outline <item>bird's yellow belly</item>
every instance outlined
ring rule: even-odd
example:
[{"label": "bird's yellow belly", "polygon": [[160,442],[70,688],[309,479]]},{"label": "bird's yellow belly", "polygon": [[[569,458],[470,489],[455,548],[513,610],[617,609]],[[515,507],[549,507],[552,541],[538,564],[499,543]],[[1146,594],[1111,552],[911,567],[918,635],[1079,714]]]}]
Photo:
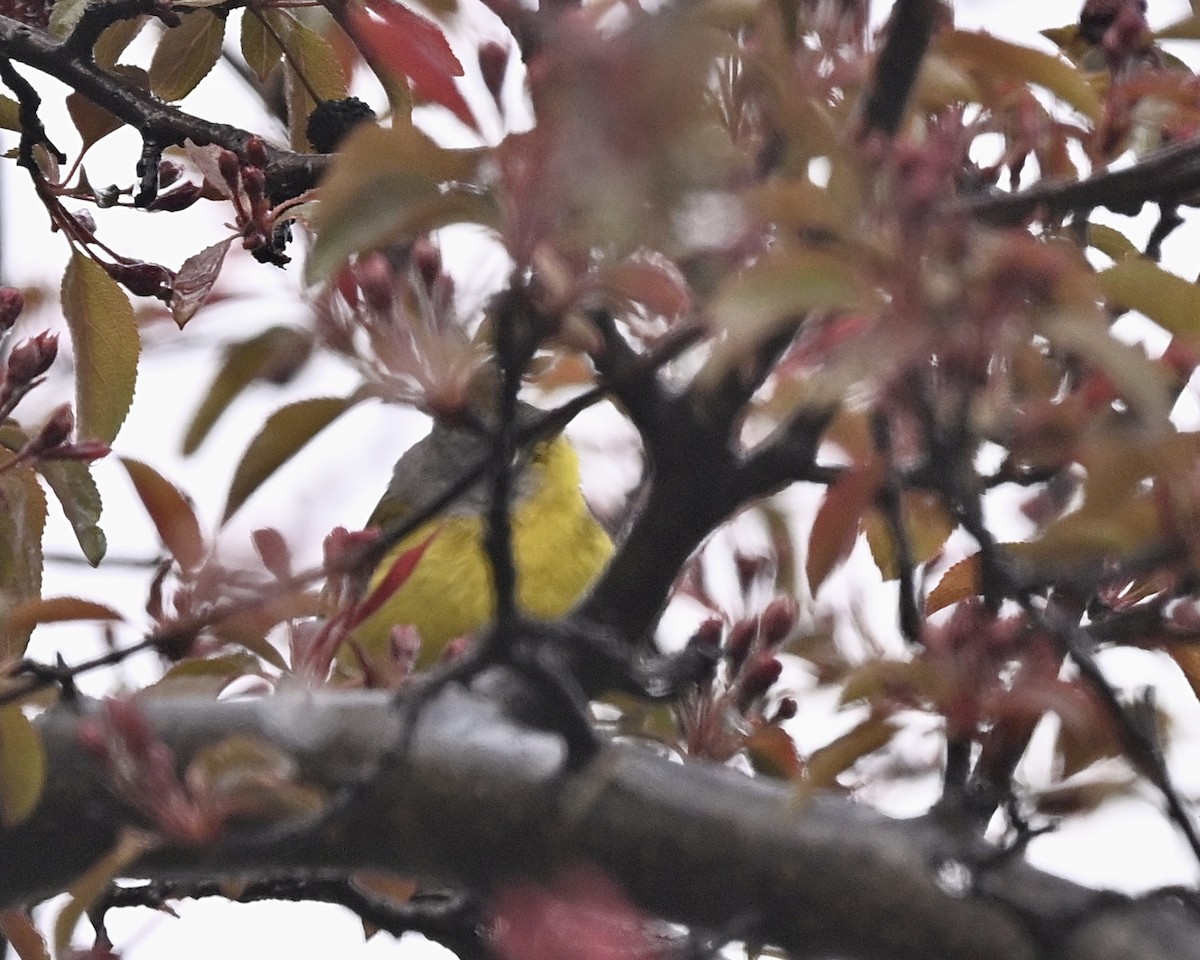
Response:
[{"label": "bird's yellow belly", "polygon": [[[418,664],[432,663],[449,641],[478,630],[492,619],[496,603],[490,567],[483,545],[484,522],[479,516],[441,518],[409,535],[390,553],[372,579],[370,591],[376,588],[399,557],[429,541],[409,576],[380,607],[353,630],[352,638],[373,654],[382,651],[395,624],[414,625],[423,640]],[[513,510],[513,544],[518,576],[518,604],[526,614],[549,620],[564,615],[593,583],[612,553],[611,542],[576,492],[579,502],[551,503],[536,495]]]}]

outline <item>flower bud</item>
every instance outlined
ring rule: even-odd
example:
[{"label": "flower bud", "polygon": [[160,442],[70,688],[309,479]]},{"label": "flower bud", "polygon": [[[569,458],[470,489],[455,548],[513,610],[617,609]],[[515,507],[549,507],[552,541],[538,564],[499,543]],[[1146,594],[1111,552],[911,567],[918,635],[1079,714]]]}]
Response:
[{"label": "flower bud", "polygon": [[792,597],[778,597],[768,605],[761,618],[763,642],[769,648],[774,648],[790,635],[795,626],[798,615],[798,605]]},{"label": "flower bud", "polygon": [[692,647],[709,648],[715,648],[719,645],[723,631],[723,623],[719,618],[711,617],[701,623],[688,641],[688,645]]},{"label": "flower bud", "polygon": [[69,438],[74,429],[75,421],[73,412],[67,403],[56,408],[36,436],[23,448],[22,455],[31,458],[38,458],[62,446]]},{"label": "flower bud", "polygon": [[104,264],[106,271],[116,280],[137,296],[150,296],[163,298],[164,294],[169,295],[170,286],[175,275],[168,269],[158,264],[141,261],[127,264]]},{"label": "flower bud", "polygon": [[226,149],[221,149],[218,154],[217,159],[218,170],[231,191],[237,191],[240,178],[240,161],[236,154]]},{"label": "flower bud", "polygon": [[13,326],[23,310],[25,305],[25,299],[23,293],[18,288],[7,287],[0,287],[0,332],[6,331]]},{"label": "flower bud", "polygon": [[422,236],[413,242],[410,257],[411,262],[426,288],[431,288],[442,272],[442,260],[439,248],[426,236]]},{"label": "flower bud", "polygon": [[266,179],[263,170],[257,167],[246,167],[242,173],[242,183],[252,207],[256,207],[260,204],[266,204]]},{"label": "flower bud", "polygon": [[254,530],[251,535],[254,546],[266,569],[278,579],[285,580],[291,576],[291,552],[283,536],[275,527],[265,527]]},{"label": "flower bud", "polygon": [[48,370],[57,356],[57,335],[47,332],[42,332],[36,336],[24,341],[15,347],[8,358],[7,369],[8,383],[13,386],[28,384]]},{"label": "flower bud", "polygon": [[391,266],[383,255],[377,253],[361,257],[356,267],[356,273],[358,285],[371,309],[381,314],[390,309],[395,297],[394,282]]},{"label": "flower bud", "polygon": [[761,554],[751,555],[738,551],[734,557],[734,561],[740,587],[743,593],[748,592],[753,585],[770,566],[770,560]]},{"label": "flower bud", "polygon": [[746,670],[742,676],[737,701],[739,709],[744,711],[756,700],[764,695],[779,678],[783,667],[782,663],[776,656],[765,654],[754,661]]},{"label": "flower bud", "polygon": [[487,89],[498,105],[510,57],[509,49],[495,41],[486,41],[478,47],[477,58],[482,78]]},{"label": "flower bud", "polygon": [[185,181],[173,189],[164,193],[159,194],[146,208],[151,211],[176,212],[188,208],[198,200],[203,194],[203,186],[189,181]]},{"label": "flower bud", "polygon": [[183,169],[180,165],[169,159],[164,159],[159,161],[158,172],[158,184],[160,188],[165,188],[176,182],[183,173]]},{"label": "flower bud", "polygon": [[85,210],[80,210],[69,214],[81,231],[90,239],[94,238],[96,230],[96,224],[94,219],[90,212]]},{"label": "flower bud", "polygon": [[771,723],[776,724],[788,721],[794,717],[798,711],[798,705],[795,699],[790,696],[781,698],[771,719]]},{"label": "flower bud", "polygon": [[247,140],[244,147],[244,155],[248,165],[262,169],[266,168],[269,162],[266,151],[264,142],[261,137],[252,135]]},{"label": "flower bud", "polygon": [[726,641],[725,647],[731,673],[736,673],[743,665],[758,634],[760,625],[758,617],[750,617],[735,623],[731,629]]}]

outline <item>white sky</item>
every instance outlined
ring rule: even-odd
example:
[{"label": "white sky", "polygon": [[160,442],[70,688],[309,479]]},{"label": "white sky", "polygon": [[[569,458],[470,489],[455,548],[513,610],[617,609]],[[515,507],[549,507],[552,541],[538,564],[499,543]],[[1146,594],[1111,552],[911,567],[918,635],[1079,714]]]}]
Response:
[{"label": "white sky", "polygon": [[[203,523],[210,531],[218,518],[236,459],[266,414],[291,399],[343,392],[355,384],[353,375],[333,361],[321,360],[287,389],[259,388],[237,404],[194,458],[180,458],[177,443],[212,371],[214,345],[295,316],[298,264],[286,271],[245,263],[229,273],[254,299],[203,310],[182,336],[163,324],[154,336],[171,344],[143,368],[133,410],[115,449],[151,463],[195,498]],[[408,413],[375,405],[356,410],[282,471],[230,527],[226,541],[231,554],[244,549],[251,526],[275,525],[311,551],[331,525],[359,526],[386,481],[392,462],[422,421]],[[131,909],[110,914],[110,932],[130,960],[219,954],[237,960],[280,954],[297,959],[397,955],[396,942],[382,934],[364,946],[357,920],[338,908],[310,905],[262,904],[243,907],[208,901],[179,905],[180,921]],[[1150,795],[1146,800],[1110,804],[1083,823],[1035,842],[1033,861],[1086,883],[1133,890],[1160,883],[1194,882],[1197,868]],[[4,201],[0,227],[5,281],[23,284],[36,277],[56,288],[66,261],[66,243],[45,231],[45,218],[18,169],[7,163],[0,170]],[[188,214],[153,217],[118,210],[97,215],[105,237],[124,253],[143,255],[175,268],[185,257],[223,235],[212,205],[201,204]],[[1162,702],[1191,733],[1175,747],[1180,780],[1191,793],[1200,790],[1200,766],[1195,763],[1200,708],[1175,673],[1153,654],[1115,652],[1104,663],[1126,685],[1160,682]],[[959,26],[981,27],[1022,42],[1035,42],[1036,30],[1074,21],[1080,0],[960,0],[955,6]],[[113,557],[155,556],[158,543],[118,464],[110,461],[95,466],[105,497],[105,527]],[[92,571],[53,563],[47,569],[45,594],[81,594],[120,606],[137,624],[147,576],[121,569]],[[269,128],[254,101],[235,83],[214,74],[183,104],[187,110],[265,131]],[[873,566],[860,550],[831,592],[865,609],[882,634],[894,634],[892,593],[878,584]],[[105,143],[105,162],[87,163],[93,183],[129,182],[138,138],[124,130]],[[828,703],[810,699],[795,732],[805,748],[823,743],[853,716],[828,719]],[[39,631],[35,655],[58,650],[71,662],[95,652],[98,638],[84,639],[77,627]],[[502,275],[503,265],[494,261],[481,274],[477,264],[451,251],[446,256],[463,289],[483,292]],[[1192,277],[1197,269],[1183,231],[1166,244],[1164,264]],[[591,493],[598,495],[633,482],[628,470],[609,473],[594,454]],[[71,154],[70,125],[49,95],[44,116],[53,139]],[[1162,25],[1190,12],[1187,0],[1151,0],[1151,23]],[[48,552],[78,553],[63,521],[54,519],[47,540]],[[894,810],[915,810],[932,798],[921,792],[876,798]],[[150,658],[121,668],[127,683],[136,684],[155,673]],[[104,692],[113,682],[111,677],[83,678],[84,691]],[[937,749],[934,732],[912,734],[915,748]],[[812,512],[811,499],[795,498],[796,513]],[[42,410],[64,399],[43,390]],[[1137,226],[1144,233],[1154,218],[1147,212]],[[1171,49],[1195,61],[1195,52],[1183,47]],[[19,410],[24,420],[35,409],[32,401]],[[794,682],[803,690],[806,680],[797,671]],[[601,452],[585,442],[583,454]],[[1030,770],[1035,781],[1046,773]]]}]

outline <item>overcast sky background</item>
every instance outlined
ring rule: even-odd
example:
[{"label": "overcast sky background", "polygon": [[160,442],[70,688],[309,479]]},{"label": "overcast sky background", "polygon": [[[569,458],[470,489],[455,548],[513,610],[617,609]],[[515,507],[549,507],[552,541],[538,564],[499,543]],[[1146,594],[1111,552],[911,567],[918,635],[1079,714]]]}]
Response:
[{"label": "overcast sky background", "polygon": [[[153,328],[156,356],[143,367],[133,410],[115,450],[148,461],[195,498],[204,525],[214,529],[236,460],[267,414],[290,399],[344,393],[356,378],[333,360],[320,359],[289,388],[256,390],[237,404],[195,456],[185,459],[178,454],[178,441],[212,373],[216,346],[230,337],[244,337],[270,323],[291,321],[299,309],[299,262],[285,271],[242,262],[227,273],[232,287],[251,296],[201,311],[183,335],[166,323]],[[334,524],[359,527],[384,485],[394,458],[423,427],[419,415],[371,404],[354,411],[250,501],[221,541],[229,557],[245,552],[251,528],[273,524],[312,555],[323,534]],[[116,911],[108,918],[117,946],[131,960],[218,954],[238,960],[280,954],[297,959],[397,955],[397,943],[384,934],[363,945],[358,920],[334,906],[276,904],[233,906],[216,900],[180,904],[180,920],[139,910]],[[1145,799],[1111,803],[1082,825],[1036,840],[1030,856],[1049,869],[1089,883],[1129,890],[1196,879],[1197,868],[1150,794]],[[55,291],[67,258],[66,242],[46,231],[46,219],[21,171],[8,163],[0,169],[0,257],[4,282],[24,285],[39,279]],[[153,217],[121,210],[98,213],[103,237],[118,250],[176,267],[190,254],[225,235],[214,204],[202,204],[185,214]],[[1185,793],[1200,792],[1200,763],[1192,760],[1200,743],[1200,708],[1177,674],[1156,655],[1117,651],[1105,658],[1105,667],[1127,687],[1158,681],[1164,705],[1189,734],[1177,742],[1174,757]],[[1076,20],[1080,0],[958,0],[956,22],[1048,48],[1036,31]],[[136,636],[148,573],[111,567],[93,571],[55,562],[47,570],[45,595],[80,594],[116,605],[133,620],[127,640]],[[95,470],[105,495],[105,527],[113,557],[152,558],[158,551],[157,539],[116,462],[99,462]],[[271,123],[237,81],[215,72],[182,105],[194,113],[268,133]],[[591,426],[602,421],[609,438],[613,424],[599,411],[578,425],[576,436],[587,464],[587,493],[599,501],[617,496],[635,482],[635,466],[605,457],[609,441],[594,441]],[[894,634],[894,600],[861,550],[841,577],[834,604],[855,605],[886,635]],[[494,256],[479,262],[480,246],[461,237],[447,248],[447,262],[467,302],[479,302],[503,277],[504,263]],[[140,143],[130,130],[113,135],[87,164],[92,183],[128,183]],[[829,697],[807,697],[795,731],[803,748],[818,746],[855,719],[852,715],[817,723],[830,707]],[[59,650],[70,663],[96,652],[99,638],[71,628],[39,631],[33,654],[46,657]],[[1191,278],[1196,272],[1194,235],[1183,229],[1165,244],[1164,264]],[[464,19],[454,41],[465,53],[483,36],[504,37],[486,16]],[[900,795],[871,796],[893,810],[916,812],[932,799],[935,783]],[[49,95],[43,115],[52,137],[71,155],[70,123]],[[72,535],[53,509],[47,552],[78,554]],[[1189,13],[1187,0],[1151,0],[1151,22],[1161,26]],[[115,676],[134,687],[153,675],[157,664],[150,657],[121,666]],[[27,423],[68,396],[47,389],[18,411]],[[905,734],[914,751],[941,749],[931,727]],[[85,692],[105,693],[115,681],[112,675],[83,678]],[[787,500],[799,518],[812,514],[814,500],[798,495]],[[1195,64],[1197,46],[1178,44],[1171,51]],[[1154,219],[1148,211],[1134,227],[1143,236]],[[802,697],[807,685],[802,673],[790,671]],[[487,96],[475,87],[471,102],[487,105]],[[1153,339],[1153,334],[1131,326],[1129,335]],[[520,78],[510,76],[510,90],[517,95]],[[502,133],[497,123],[489,131],[497,140]],[[1047,771],[1028,770],[1034,781]],[[45,325],[30,322],[28,334]]]}]

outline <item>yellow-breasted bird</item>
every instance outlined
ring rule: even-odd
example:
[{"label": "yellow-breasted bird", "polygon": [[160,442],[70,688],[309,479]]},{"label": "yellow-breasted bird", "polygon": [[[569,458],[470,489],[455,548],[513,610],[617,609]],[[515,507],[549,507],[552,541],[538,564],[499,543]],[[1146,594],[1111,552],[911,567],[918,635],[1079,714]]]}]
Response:
[{"label": "yellow-breasted bird", "polygon": [[[386,650],[393,625],[412,625],[422,638],[418,667],[433,662],[452,639],[477,631],[492,619],[495,607],[493,579],[484,544],[490,493],[487,478],[480,480],[434,518],[418,527],[390,550],[372,574],[357,609],[350,639],[372,657]],[[517,601],[522,612],[541,619],[558,618],[570,610],[600,574],[613,550],[610,538],[592,514],[581,492],[579,459],[569,440],[561,433],[520,452],[514,464],[511,510],[513,552],[517,571]],[[490,439],[479,431],[435,422],[430,434],[411,448],[397,461],[390,484],[368,520],[368,528],[392,524],[427,504],[487,452]],[[523,421],[537,412],[522,403],[519,417]]]}]

